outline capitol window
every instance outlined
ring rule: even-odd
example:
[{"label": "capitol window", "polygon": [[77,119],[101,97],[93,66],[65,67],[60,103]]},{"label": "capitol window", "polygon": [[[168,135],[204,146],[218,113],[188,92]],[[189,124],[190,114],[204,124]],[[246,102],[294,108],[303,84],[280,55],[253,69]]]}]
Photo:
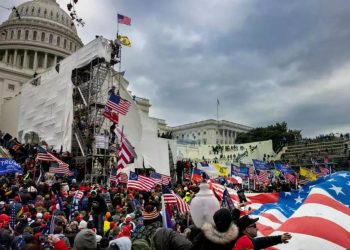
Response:
[{"label": "capitol window", "polygon": [[40,14],[40,8],[38,8],[38,14]]},{"label": "capitol window", "polygon": [[60,37],[57,37],[57,46],[60,46]]},{"label": "capitol window", "polygon": [[64,39],[64,46],[63,44],[64,48],[65,50],[67,46],[67,41],[68,40]]},{"label": "capitol window", "polygon": [[28,40],[29,34],[29,30],[26,30],[25,33],[25,40]]},{"label": "capitol window", "polygon": [[21,37],[21,30],[18,30],[17,33],[17,39],[19,40]]},{"label": "capitol window", "polygon": [[53,39],[53,35],[51,34],[50,33],[49,39],[49,43],[52,44]]},{"label": "capitol window", "polygon": [[33,34],[33,39],[34,41],[37,40],[37,31],[34,31]]},{"label": "capitol window", "polygon": [[13,84],[8,84],[8,89],[12,91],[16,90],[15,89],[15,85]]},{"label": "capitol window", "polygon": [[46,33],[42,32],[41,37],[41,41],[44,42],[45,40],[45,34]]},{"label": "capitol window", "polygon": [[11,34],[11,39],[15,38],[14,37],[14,31],[12,29]]}]

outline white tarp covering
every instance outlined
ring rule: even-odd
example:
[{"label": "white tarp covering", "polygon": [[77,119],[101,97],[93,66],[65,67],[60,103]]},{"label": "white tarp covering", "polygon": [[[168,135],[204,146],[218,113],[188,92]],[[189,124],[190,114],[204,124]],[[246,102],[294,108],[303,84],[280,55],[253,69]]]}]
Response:
[{"label": "white tarp covering", "polygon": [[30,81],[23,85],[21,102],[20,107],[18,131],[22,133],[22,137],[28,132],[33,131],[37,133],[41,139],[46,141],[50,145],[57,149],[62,145],[65,150],[71,150],[73,114],[73,98],[72,100],[73,85],[71,79],[72,70],[84,66],[94,59],[103,57],[106,61],[110,61],[111,50],[107,40],[101,37],[94,40],[70,56],[61,61],[59,72],[56,71],[54,67],[41,75],[40,85],[36,86],[32,85]]},{"label": "white tarp covering", "polygon": [[163,174],[170,175],[169,159],[168,144],[168,139],[159,138],[157,134],[157,121],[148,117],[145,113],[140,112],[141,116],[142,126],[143,130],[141,142],[141,147],[142,155],[143,159],[139,159],[139,161],[144,159],[147,164],[152,167],[159,173]]}]

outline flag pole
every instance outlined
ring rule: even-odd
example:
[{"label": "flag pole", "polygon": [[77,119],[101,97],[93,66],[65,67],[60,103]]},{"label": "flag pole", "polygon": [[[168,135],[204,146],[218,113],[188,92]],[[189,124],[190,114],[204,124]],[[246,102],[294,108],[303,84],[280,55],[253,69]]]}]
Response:
[{"label": "flag pole", "polygon": [[217,97],[217,121],[219,121],[219,100]]},{"label": "flag pole", "polygon": [[162,212],[162,218],[163,226],[164,228],[168,228],[166,214],[166,210],[165,206],[164,195],[161,196]]},{"label": "flag pole", "polygon": [[115,184],[117,185],[119,180],[117,179],[119,179],[118,172],[118,162],[119,160],[118,155],[121,149],[123,140],[123,134],[124,124],[122,127],[120,142],[120,144],[116,153],[117,163],[117,165],[115,167],[117,171],[116,172],[116,182]]}]

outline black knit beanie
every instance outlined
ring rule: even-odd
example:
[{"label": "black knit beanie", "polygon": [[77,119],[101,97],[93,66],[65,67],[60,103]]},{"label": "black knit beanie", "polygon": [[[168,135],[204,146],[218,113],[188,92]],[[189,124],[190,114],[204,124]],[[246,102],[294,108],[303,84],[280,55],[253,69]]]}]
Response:
[{"label": "black knit beanie", "polygon": [[229,228],[232,222],[232,219],[231,214],[229,209],[225,208],[222,208],[215,212],[215,213],[213,217],[215,223],[216,229],[220,232],[226,232]]}]

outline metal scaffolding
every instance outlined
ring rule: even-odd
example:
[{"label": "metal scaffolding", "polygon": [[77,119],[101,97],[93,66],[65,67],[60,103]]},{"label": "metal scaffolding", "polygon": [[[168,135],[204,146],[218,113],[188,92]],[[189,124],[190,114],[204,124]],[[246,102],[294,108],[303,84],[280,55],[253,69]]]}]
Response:
[{"label": "metal scaffolding", "polygon": [[108,149],[108,138],[107,141],[107,149],[97,149],[95,145],[95,140],[96,136],[101,136],[101,133],[107,137],[108,133],[102,129],[104,121],[103,111],[106,102],[107,90],[111,87],[112,71],[111,64],[102,58],[93,59],[87,66],[72,70],[72,81],[75,87],[73,93],[73,106],[74,116],[72,142],[72,154],[76,160],[75,164],[84,174],[84,181],[89,180],[96,183],[101,182],[106,182],[113,155],[111,155]]}]

